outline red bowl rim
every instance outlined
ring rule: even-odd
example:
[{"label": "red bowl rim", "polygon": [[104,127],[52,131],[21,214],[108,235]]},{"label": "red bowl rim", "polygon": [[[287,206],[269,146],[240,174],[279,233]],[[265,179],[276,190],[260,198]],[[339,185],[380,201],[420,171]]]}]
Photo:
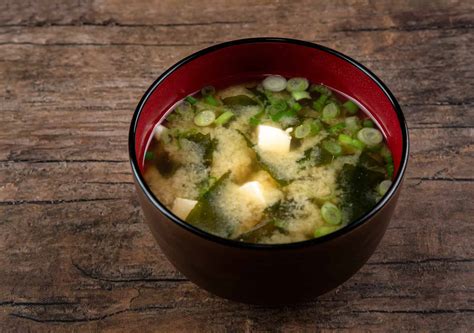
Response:
[{"label": "red bowl rim", "polygon": [[[196,52],[184,58],[169,68],[158,77],[142,97],[135,110],[132,119],[129,134],[129,156],[133,174],[140,188],[150,202],[168,218],[181,227],[206,240],[237,248],[276,250],[302,248],[327,242],[345,234],[362,225],[376,215],[389,201],[401,185],[408,161],[409,151],[409,141],[408,130],[404,115],[395,97],[387,87],[377,76],[364,66],[353,59],[337,51],[315,43],[295,39],[275,37],[259,37],[234,40],[214,45]],[[314,48],[334,55],[348,62],[357,68],[374,81],[390,101],[397,115],[402,134],[402,152],[400,166],[392,184],[388,191],[372,209],[361,217],[338,230],[325,236],[308,240],[290,243],[276,244],[256,244],[227,239],[206,232],[182,220],[175,215],[158,200],[146,183],[139,169],[135,147],[135,135],[140,114],[146,102],[154,91],[167,77],[181,66],[202,56],[220,49],[241,44],[260,43],[276,43],[274,42],[293,44]]]}]

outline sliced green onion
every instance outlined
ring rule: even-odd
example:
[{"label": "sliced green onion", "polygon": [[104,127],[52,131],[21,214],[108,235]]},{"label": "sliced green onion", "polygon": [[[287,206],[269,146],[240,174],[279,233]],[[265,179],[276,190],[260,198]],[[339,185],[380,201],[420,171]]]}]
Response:
[{"label": "sliced green onion", "polygon": [[197,99],[191,96],[187,96],[185,99],[186,101],[192,105],[193,105],[197,103]]},{"label": "sliced green onion", "polygon": [[349,131],[354,132],[360,129],[359,118],[355,116],[351,116],[353,117],[347,117],[345,120],[346,127]]},{"label": "sliced green onion", "polygon": [[311,134],[311,125],[308,123],[303,123],[295,128],[294,136],[300,139],[305,137]]},{"label": "sliced green onion", "polygon": [[386,169],[388,177],[391,178],[392,178],[394,171],[394,167],[393,163],[390,163],[386,165]]},{"label": "sliced green onion", "polygon": [[295,117],[297,115],[295,110],[286,110],[285,111],[281,111],[271,116],[271,119],[276,122],[277,122],[285,118]]},{"label": "sliced green onion", "polygon": [[223,125],[229,121],[234,115],[234,113],[230,111],[227,111],[223,113],[218,117],[216,119],[214,122],[216,125]]},{"label": "sliced green onion", "polygon": [[297,102],[290,99],[288,102],[289,107],[294,110],[296,111],[300,111],[302,109],[302,105]]},{"label": "sliced green onion", "polygon": [[151,151],[147,151],[145,154],[145,159],[146,161],[153,160],[154,158],[154,153]]},{"label": "sliced green onion", "polygon": [[322,143],[322,148],[326,149],[328,152],[335,156],[340,156],[342,153],[342,147],[336,142],[332,140],[328,140],[323,142]]},{"label": "sliced green onion", "polygon": [[328,129],[329,132],[333,134],[342,131],[346,126],[346,124],[342,122],[337,124],[336,124],[332,126]]},{"label": "sliced green onion", "polygon": [[332,95],[332,94],[331,90],[327,87],[321,84],[322,85],[316,85],[312,84],[310,88],[310,91],[314,91],[318,92],[322,95],[326,95],[328,97]]},{"label": "sliced green onion", "polygon": [[270,113],[274,114],[275,113],[283,111],[285,111],[288,107],[287,103],[282,99],[277,99],[279,100],[274,100],[271,104]]},{"label": "sliced green onion", "polygon": [[289,92],[304,91],[309,87],[309,83],[307,79],[306,78],[296,77],[288,80],[286,88]]},{"label": "sliced green onion", "polygon": [[348,135],[344,134],[339,134],[338,139],[339,143],[343,144],[344,145],[352,145],[352,143],[353,139]]},{"label": "sliced green onion", "polygon": [[382,133],[378,130],[374,128],[363,128],[357,133],[357,137],[360,141],[368,146],[375,146],[379,144],[383,141],[383,137]]},{"label": "sliced green onion", "polygon": [[206,86],[201,89],[201,94],[204,96],[214,95],[216,91],[214,87],[212,86]]},{"label": "sliced green onion", "polygon": [[322,119],[325,120],[329,120],[335,118],[339,115],[339,107],[334,103],[328,103],[324,108],[322,112]]},{"label": "sliced green onion", "polygon": [[310,125],[311,130],[310,135],[313,136],[319,133],[322,127],[322,125],[320,121],[316,119],[316,120],[311,121],[312,120],[308,120],[310,121]]},{"label": "sliced green onion", "polygon": [[282,91],[286,88],[287,84],[287,80],[283,77],[279,75],[272,75],[267,77],[262,81],[262,83],[263,87],[267,90],[274,92],[277,92]]},{"label": "sliced green onion", "polygon": [[351,115],[356,114],[359,109],[359,107],[357,104],[350,100],[348,100],[343,104],[343,108]]},{"label": "sliced green onion", "polygon": [[339,229],[339,226],[331,225],[327,226],[322,226],[316,229],[314,233],[314,237],[316,238],[324,236],[333,232]]},{"label": "sliced green onion", "polygon": [[393,160],[392,155],[390,151],[386,145],[383,145],[381,149],[380,148],[380,153],[384,159],[386,163],[393,163]]},{"label": "sliced green onion", "polygon": [[214,112],[210,110],[204,110],[200,112],[194,117],[194,123],[198,126],[202,127],[211,125],[215,120],[216,118]]},{"label": "sliced green onion", "polygon": [[219,103],[216,98],[215,99],[212,95],[208,95],[204,97],[204,102],[210,105],[214,106],[218,106],[219,104]]},{"label": "sliced green onion", "polygon": [[314,101],[312,106],[315,111],[321,112],[323,109],[325,105],[327,100],[330,97],[327,95],[320,95],[318,99],[315,101]]},{"label": "sliced green onion", "polygon": [[192,104],[185,100],[184,100],[176,106],[176,111],[181,114],[185,113],[190,112],[193,110]]},{"label": "sliced green onion", "polygon": [[337,206],[330,202],[325,202],[321,208],[321,215],[324,221],[332,225],[336,225],[340,224],[342,220],[342,216],[341,212]]},{"label": "sliced green onion", "polygon": [[295,91],[291,93],[293,98],[297,101],[301,100],[302,99],[309,99],[311,98],[309,93],[306,91]]},{"label": "sliced green onion", "polygon": [[379,184],[377,188],[377,192],[382,196],[386,193],[392,184],[392,181],[390,180],[384,180]]},{"label": "sliced green onion", "polygon": [[363,127],[370,128],[374,128],[375,126],[375,125],[373,121],[369,119],[364,119],[362,123]]},{"label": "sliced green onion", "polygon": [[365,146],[360,140],[356,139],[352,139],[351,145],[356,148],[361,150],[364,149]]}]

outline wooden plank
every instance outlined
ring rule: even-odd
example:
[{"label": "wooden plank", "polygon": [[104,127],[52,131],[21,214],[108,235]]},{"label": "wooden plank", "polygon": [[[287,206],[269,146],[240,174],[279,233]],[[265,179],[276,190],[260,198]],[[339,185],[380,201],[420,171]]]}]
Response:
[{"label": "wooden plank", "polygon": [[[284,329],[311,328],[319,322],[323,328],[356,328],[354,321],[366,328],[383,329],[384,321],[389,320],[400,328],[419,328],[434,329],[442,318],[456,318],[455,328],[468,327],[472,320],[474,253],[471,246],[474,230],[470,217],[474,212],[472,206],[461,211],[466,192],[474,190],[472,183],[437,181],[407,181],[406,185],[393,221],[377,252],[365,267],[348,282],[336,290],[309,304],[281,309],[248,306],[226,301],[208,294],[187,281],[173,269],[160,252],[142,221],[134,194],[129,192],[122,200],[61,203],[29,203],[0,207],[1,215],[7,217],[0,225],[0,233],[6,236],[0,250],[8,255],[0,260],[0,277],[4,286],[0,292],[1,307],[0,320],[17,327],[40,328],[39,321],[66,327],[72,321],[77,329],[116,328],[125,323],[138,326],[145,321],[155,328],[202,328],[214,327],[224,329],[223,322],[230,318],[230,328],[239,329],[249,325],[266,329],[279,328]],[[20,249],[14,245],[17,239],[27,240]],[[446,206],[437,206],[441,196]],[[276,316],[280,321],[268,320]],[[422,297],[424,302],[413,301]],[[54,282],[55,289],[48,288]]]},{"label": "wooden plank", "polygon": [[[472,223],[474,186],[472,175],[474,120],[471,110],[474,103],[472,58],[474,38],[474,3],[467,1],[384,1],[340,0],[327,3],[304,0],[291,2],[218,0],[211,7],[188,1],[107,1],[7,0],[0,3],[0,173],[0,331],[69,332],[106,331],[154,332],[159,331],[384,331],[470,331],[474,325],[474,227]],[[272,35],[292,37],[318,42],[346,53],[369,67],[389,85],[401,103],[407,117],[412,143],[411,158],[402,194],[389,229],[373,257],[352,279],[332,292],[306,304],[271,308],[233,303],[211,295],[192,284],[168,263],[146,227],[134,192],[127,155],[127,132],[132,111],[146,88],[167,67],[192,52],[223,40],[264,35],[270,30]]]},{"label": "wooden plank", "polygon": [[50,1],[46,0],[35,1],[31,0],[19,2],[8,0],[1,3],[0,12],[0,21],[5,25],[37,25],[60,24],[113,25],[211,25],[222,22],[251,22],[260,23],[264,28],[267,21],[284,25],[298,25],[304,22],[313,22],[314,26],[323,28],[352,30],[357,29],[402,29],[411,30],[419,28],[437,28],[441,26],[471,25],[473,4],[468,1],[411,1],[407,0],[399,1],[393,0],[374,3],[364,1],[342,0],[334,2],[314,2],[309,0],[289,2],[269,1],[258,1],[218,0],[207,6],[197,5],[184,0],[147,1],[143,0],[133,2],[118,0],[103,2],[87,0],[66,2],[57,0]]}]

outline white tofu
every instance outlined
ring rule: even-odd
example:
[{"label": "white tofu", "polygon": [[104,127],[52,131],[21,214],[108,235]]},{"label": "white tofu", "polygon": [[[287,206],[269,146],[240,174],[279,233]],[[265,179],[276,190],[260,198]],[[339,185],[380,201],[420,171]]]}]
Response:
[{"label": "white tofu", "polygon": [[175,199],[174,204],[173,202],[172,212],[180,218],[184,220],[185,220],[191,211],[197,203],[197,201],[188,199],[180,198],[179,197]]},{"label": "white tofu", "polygon": [[155,127],[154,132],[154,136],[156,140],[160,140],[161,136],[164,131],[168,129],[168,128],[160,124],[157,124]]},{"label": "white tofu", "polygon": [[290,150],[291,136],[285,131],[275,127],[264,125],[258,125],[258,147],[263,151],[267,151],[271,152],[284,154],[289,152]]},{"label": "white tofu", "polygon": [[266,200],[260,182],[256,181],[252,181],[246,183],[239,188],[239,189],[252,198],[258,203],[265,206],[266,204]]}]

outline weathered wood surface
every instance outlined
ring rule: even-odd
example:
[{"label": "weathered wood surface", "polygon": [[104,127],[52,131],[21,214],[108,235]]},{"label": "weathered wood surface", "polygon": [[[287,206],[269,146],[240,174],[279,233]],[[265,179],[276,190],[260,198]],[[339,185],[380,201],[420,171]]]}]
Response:
[{"label": "weathered wood surface", "polygon": [[[470,1],[336,1],[315,3],[311,1],[217,1],[207,5],[191,1],[95,1],[3,0],[0,9],[0,331],[38,332],[133,331],[291,331],[328,330],[357,331],[449,331],[468,332],[474,330],[474,183],[473,173],[474,97],[474,3]],[[337,49],[363,62],[385,81],[398,98],[406,114],[412,142],[411,159],[400,203],[385,238],[367,265],[344,285],[308,304],[271,308],[242,305],[214,297],[189,282],[166,261],[145,225],[134,193],[127,156],[127,133],[132,111],[148,85],[166,68],[187,54],[216,42],[260,35],[286,36],[318,42]]]}]

